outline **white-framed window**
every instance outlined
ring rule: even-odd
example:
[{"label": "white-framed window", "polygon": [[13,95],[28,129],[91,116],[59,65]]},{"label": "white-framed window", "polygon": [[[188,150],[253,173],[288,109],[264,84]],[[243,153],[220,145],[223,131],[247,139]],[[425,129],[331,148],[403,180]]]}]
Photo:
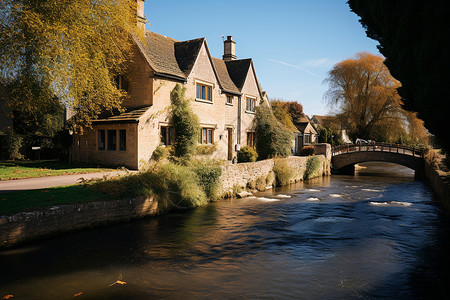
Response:
[{"label": "white-framed window", "polygon": [[212,102],[213,100],[212,93],[213,87],[210,85],[205,84],[201,83],[196,83],[196,99],[204,101]]},{"label": "white-framed window", "polygon": [[214,129],[210,128],[202,128],[201,130],[200,139],[200,143],[203,144],[213,144],[214,142]]},{"label": "white-framed window", "polygon": [[246,106],[245,110],[248,112],[255,112],[255,104],[256,100],[253,98],[248,98],[247,96],[246,101]]},{"label": "white-framed window", "polygon": [[232,105],[233,103],[233,96],[229,95],[227,95],[226,98],[226,104],[228,105]]}]

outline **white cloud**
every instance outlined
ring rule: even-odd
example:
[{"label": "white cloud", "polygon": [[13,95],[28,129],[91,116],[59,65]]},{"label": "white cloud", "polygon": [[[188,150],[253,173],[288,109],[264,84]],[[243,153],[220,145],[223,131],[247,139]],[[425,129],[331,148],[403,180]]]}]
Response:
[{"label": "white cloud", "polygon": [[267,59],[270,61],[287,66],[298,69],[311,75],[316,77],[320,77],[320,76],[300,66],[291,64],[286,62],[281,61],[272,59]]}]

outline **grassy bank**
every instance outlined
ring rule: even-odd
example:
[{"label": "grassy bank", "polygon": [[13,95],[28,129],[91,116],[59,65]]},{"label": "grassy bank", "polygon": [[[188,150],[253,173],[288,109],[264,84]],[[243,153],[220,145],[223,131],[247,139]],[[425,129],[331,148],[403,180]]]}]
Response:
[{"label": "grassy bank", "polygon": [[72,186],[66,186],[43,189],[0,194],[0,215],[12,214],[17,212],[30,211],[50,206],[78,203],[83,203],[104,200],[108,200],[109,196],[103,193],[94,190],[85,185],[74,185]]},{"label": "grassy bank", "polygon": [[42,161],[0,161],[0,180],[4,180],[19,179],[40,177],[75,174],[81,174],[99,172],[110,171],[113,169],[107,168],[102,168],[90,165],[78,164],[71,164],[57,160],[46,160]]}]

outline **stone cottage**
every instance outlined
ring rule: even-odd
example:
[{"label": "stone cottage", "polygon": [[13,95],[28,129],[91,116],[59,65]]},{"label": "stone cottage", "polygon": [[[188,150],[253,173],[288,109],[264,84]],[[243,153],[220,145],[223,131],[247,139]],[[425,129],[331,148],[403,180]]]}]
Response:
[{"label": "stone cottage", "polygon": [[231,161],[241,145],[255,145],[254,123],[255,107],[268,100],[263,95],[258,82],[252,59],[237,59],[235,51],[236,43],[230,35],[224,42],[224,53],[222,59],[211,56],[205,37],[182,42],[144,29],[145,19],[143,8],[143,0],[138,2],[138,26],[145,31],[143,40],[136,38],[130,75],[128,78],[122,77],[117,78],[117,84],[128,91],[129,97],[124,103],[125,112],[116,115],[102,116],[93,121],[93,128],[80,135],[75,135],[72,152],[73,161],[126,166],[133,169],[139,169],[141,162],[149,161],[154,150],[160,145],[170,146],[175,134],[172,121],[169,116],[170,93],[177,83],[186,88],[186,97],[192,100],[190,105],[199,118],[201,129],[200,144],[217,145],[212,157]]}]

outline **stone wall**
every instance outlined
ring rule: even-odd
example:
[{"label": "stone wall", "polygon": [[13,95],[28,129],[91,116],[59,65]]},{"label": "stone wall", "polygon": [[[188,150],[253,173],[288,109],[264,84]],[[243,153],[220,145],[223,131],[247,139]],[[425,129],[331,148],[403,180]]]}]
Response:
[{"label": "stone wall", "polygon": [[435,166],[430,163],[426,161],[425,164],[425,172],[424,170],[425,177],[429,182],[432,188],[446,212],[450,212],[450,184],[447,173],[440,170],[437,170]]},{"label": "stone wall", "polygon": [[[246,187],[248,183],[254,181],[259,177],[267,177],[270,171],[272,171],[276,159],[269,159],[251,163],[229,164],[222,167],[222,175],[220,179],[220,193],[225,193],[233,189],[234,186]],[[292,180],[297,181],[302,180],[306,167],[306,163],[309,157],[290,156],[286,158],[280,158],[277,160],[287,160],[289,166],[295,169],[295,174]],[[326,175],[330,175],[330,161],[323,155],[317,155],[322,160],[321,168],[319,172],[322,176]]]},{"label": "stone wall", "polygon": [[158,213],[158,201],[153,197],[146,198],[142,197],[133,199],[105,201],[80,204],[66,205],[62,205],[50,207],[38,211],[24,212],[6,216],[0,216],[0,248],[5,247],[10,247],[16,244],[59,233],[77,230],[83,228],[90,227],[137,218],[154,215]]}]

